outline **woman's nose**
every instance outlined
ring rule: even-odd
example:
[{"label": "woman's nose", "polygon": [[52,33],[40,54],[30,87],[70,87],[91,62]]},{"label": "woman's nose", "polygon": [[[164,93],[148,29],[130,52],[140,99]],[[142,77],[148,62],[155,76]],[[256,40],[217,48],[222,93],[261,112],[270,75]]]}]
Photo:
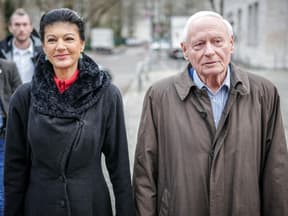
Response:
[{"label": "woman's nose", "polygon": [[63,41],[62,40],[58,40],[56,46],[56,50],[61,50],[66,49],[66,47]]}]

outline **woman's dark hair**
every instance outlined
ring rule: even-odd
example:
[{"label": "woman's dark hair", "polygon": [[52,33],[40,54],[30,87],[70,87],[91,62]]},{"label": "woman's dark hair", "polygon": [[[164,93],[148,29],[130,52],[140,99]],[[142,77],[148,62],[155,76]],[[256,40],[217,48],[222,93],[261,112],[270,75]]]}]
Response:
[{"label": "woman's dark hair", "polygon": [[53,9],[44,14],[41,18],[40,22],[40,26],[39,30],[41,41],[44,42],[45,27],[49,25],[51,25],[58,22],[65,22],[69,23],[74,24],[78,27],[79,33],[81,40],[85,41],[85,25],[83,20],[78,14],[78,13],[70,9],[66,8],[61,8],[57,9]]}]

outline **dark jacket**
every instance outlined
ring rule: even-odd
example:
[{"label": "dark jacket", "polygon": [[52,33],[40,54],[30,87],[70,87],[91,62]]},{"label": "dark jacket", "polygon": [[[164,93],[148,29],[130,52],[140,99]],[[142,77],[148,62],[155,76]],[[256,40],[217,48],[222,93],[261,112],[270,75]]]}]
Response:
[{"label": "dark jacket", "polygon": [[[9,60],[13,60],[13,35],[10,35],[1,41],[0,42],[0,58],[3,58]],[[42,50],[42,46],[40,38],[36,36],[35,32],[34,34],[31,34],[30,38],[31,38],[33,45],[33,49],[34,51],[32,59],[31,59],[34,64],[35,65],[40,54]]]},{"label": "dark jacket", "polygon": [[[108,188],[104,178],[101,166],[101,156],[103,152],[114,191],[116,206],[116,214],[120,216],[128,216],[133,215],[132,195],[126,133],[124,121],[122,99],[119,91],[109,80],[106,74],[98,70],[98,65],[85,55],[79,62],[79,76],[75,83],[62,94],[59,93],[53,79],[53,72],[51,64],[46,61],[41,57],[31,84],[25,84],[16,92],[11,101],[7,127],[5,161],[4,183],[5,187],[5,216],[12,216],[100,216],[112,216],[112,210]],[[31,98],[29,107],[29,94]]]},{"label": "dark jacket", "polygon": [[256,75],[244,72],[232,66],[231,71],[231,86],[228,100],[217,129],[214,125],[212,110],[209,97],[206,91],[198,89],[189,76],[187,69],[182,73],[159,82],[149,89],[145,98],[138,136],[138,141],[136,150],[133,180],[137,216],[262,216],[288,216],[288,157],[287,148],[280,109],[280,102],[277,90],[272,83]]},{"label": "dark jacket", "polygon": [[21,79],[19,74],[15,63],[11,61],[3,60],[5,59],[0,59],[0,99],[3,107],[4,117],[6,117],[8,110],[10,98],[18,86],[22,84]]}]

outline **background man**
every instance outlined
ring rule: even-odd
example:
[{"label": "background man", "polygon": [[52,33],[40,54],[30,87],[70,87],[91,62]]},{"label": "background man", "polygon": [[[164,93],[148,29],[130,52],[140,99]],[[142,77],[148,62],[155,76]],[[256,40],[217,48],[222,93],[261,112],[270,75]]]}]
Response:
[{"label": "background man", "polygon": [[3,60],[5,59],[0,59],[0,215],[3,215],[4,202],[3,179],[3,167],[4,149],[4,145],[5,127],[7,112],[8,112],[9,100],[12,94],[21,83],[21,80],[15,63],[11,61]]},{"label": "background man", "polygon": [[195,215],[200,216],[283,216],[288,214],[288,156],[285,136],[280,109],[280,100],[277,90],[273,84],[261,77],[243,71],[230,62],[234,47],[233,33],[231,25],[217,13],[207,11],[195,13],[188,21],[184,30],[184,39],[181,44],[185,58],[189,63],[184,72],[173,77],[161,81],[153,85],[148,91],[145,98],[138,136],[135,158],[133,182],[137,215],[142,216],[170,215],[185,216]]},{"label": "background man", "polygon": [[37,34],[32,34],[33,28],[31,20],[27,12],[24,9],[20,8],[15,10],[15,12],[11,16],[9,22],[9,32],[12,34],[0,42],[0,57],[3,58],[14,61],[16,63],[22,82],[29,82],[33,76],[34,70],[34,65],[36,61],[37,56],[42,49],[41,47],[41,43],[40,39],[35,35]]}]

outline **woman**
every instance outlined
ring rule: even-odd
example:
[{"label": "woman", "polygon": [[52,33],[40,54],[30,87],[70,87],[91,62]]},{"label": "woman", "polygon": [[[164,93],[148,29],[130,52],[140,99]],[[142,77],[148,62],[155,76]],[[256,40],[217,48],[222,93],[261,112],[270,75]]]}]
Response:
[{"label": "woman", "polygon": [[107,74],[99,70],[98,65],[82,52],[85,44],[84,23],[77,13],[69,9],[53,9],[42,16],[40,23],[40,34],[45,55],[40,56],[32,82],[23,86],[16,93],[11,101],[8,120],[5,168],[5,216],[23,215],[30,216],[108,216],[112,215],[112,211],[108,188],[105,182],[101,166],[101,154],[104,153],[115,195],[116,215],[123,216],[134,215],[126,133],[124,122],[122,102],[119,90],[111,84]]}]

